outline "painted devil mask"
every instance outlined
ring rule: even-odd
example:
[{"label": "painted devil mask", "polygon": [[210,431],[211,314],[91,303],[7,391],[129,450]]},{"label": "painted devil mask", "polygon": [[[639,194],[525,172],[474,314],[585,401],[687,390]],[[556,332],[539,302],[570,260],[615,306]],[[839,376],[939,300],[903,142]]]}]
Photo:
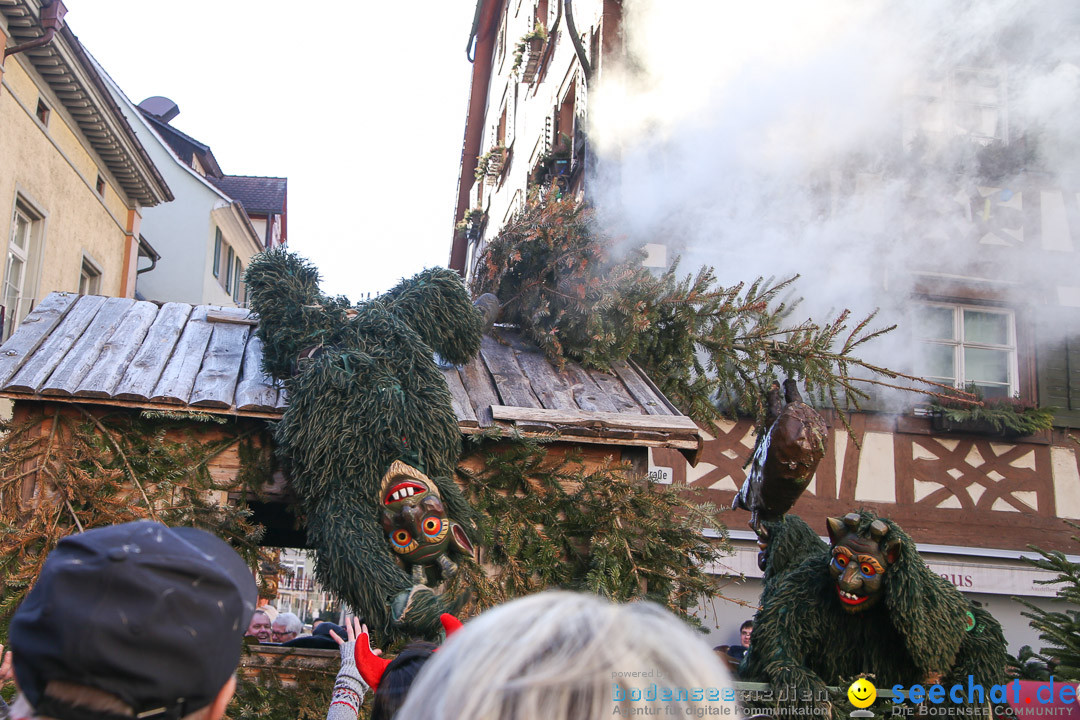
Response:
[{"label": "painted devil mask", "polygon": [[473,548],[462,528],[449,519],[437,487],[425,474],[400,461],[394,461],[381,482],[381,525],[395,555],[411,571],[415,581],[422,584],[427,582],[426,567],[437,566],[445,579],[456,572],[457,567],[447,554],[452,550],[471,557]]},{"label": "painted devil mask", "polygon": [[843,518],[827,518],[827,525],[832,547],[829,571],[836,584],[837,596],[844,610],[850,613],[862,612],[876,605],[883,595],[886,570],[899,558],[900,542],[897,538],[885,539],[889,528],[882,520],[875,520],[860,532],[859,525],[861,518],[858,513],[850,513]]}]

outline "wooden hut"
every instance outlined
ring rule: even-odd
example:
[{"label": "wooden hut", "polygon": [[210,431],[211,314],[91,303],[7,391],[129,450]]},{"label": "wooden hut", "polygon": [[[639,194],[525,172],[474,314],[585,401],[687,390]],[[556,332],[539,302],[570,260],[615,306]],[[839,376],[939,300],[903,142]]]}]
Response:
[{"label": "wooden hut", "polygon": [[[288,400],[284,390],[261,371],[262,345],[254,330],[258,320],[242,309],[54,293],[45,298],[0,349],[0,396],[14,401],[14,422],[40,420],[40,432],[48,433],[55,412],[146,411],[195,412],[229,416],[245,426],[260,428],[281,417]],[[571,362],[560,370],[511,330],[498,328],[483,339],[481,353],[465,366],[443,366],[462,434],[490,432],[528,436],[560,435],[552,449],[579,447],[587,462],[624,459],[645,470],[648,448],[675,449],[694,462],[701,450],[704,436],[690,419],[680,414],[640,369],[631,363],[619,363],[611,374],[585,369]],[[232,501],[252,500],[234,492],[241,465],[237,447],[215,456],[210,471],[223,493],[233,488]],[[272,512],[264,507],[271,534],[268,544],[303,545],[303,536],[274,521]],[[287,500],[289,490],[286,477],[265,477],[262,500]],[[20,503],[33,504],[43,492],[31,467],[21,482]],[[191,423],[191,432],[201,439],[214,437],[215,427]],[[269,434],[263,431],[259,442],[270,443]]]},{"label": "wooden hut", "polygon": [[[261,371],[262,345],[255,331],[258,320],[242,309],[52,293],[41,302],[0,349],[0,397],[13,401],[13,423],[26,424],[40,437],[52,436],[59,415],[99,418],[107,414],[166,412],[174,419],[192,413],[175,442],[219,442],[224,432],[214,423],[195,422],[195,414],[223,415],[264,448],[273,444],[266,421],[279,420],[288,402],[286,391]],[[693,462],[701,451],[704,437],[690,419],[680,414],[636,365],[621,363],[610,374],[587,370],[570,362],[560,370],[509,329],[496,328],[495,335],[484,336],[480,354],[464,366],[443,366],[462,434],[487,433],[524,436],[561,436],[548,452],[578,450],[587,464],[623,459],[644,471],[650,447],[679,451]],[[238,443],[214,455],[208,466],[219,502],[248,503],[267,530],[265,545],[304,546],[305,534],[287,509],[291,494],[286,476],[268,468],[257,495],[241,489],[241,449]],[[289,681],[294,671],[309,670],[331,674],[336,668],[337,651],[288,652],[279,648],[264,648],[244,655],[248,675],[262,676],[269,667]],[[4,498],[25,513],[63,496],[36,467],[21,468],[17,497]]]}]

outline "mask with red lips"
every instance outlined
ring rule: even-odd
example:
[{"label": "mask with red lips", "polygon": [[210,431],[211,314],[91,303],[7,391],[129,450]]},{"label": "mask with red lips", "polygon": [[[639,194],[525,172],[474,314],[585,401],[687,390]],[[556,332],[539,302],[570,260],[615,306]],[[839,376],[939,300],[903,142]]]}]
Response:
[{"label": "mask with red lips", "polygon": [[438,565],[445,573],[456,568],[446,555],[451,548],[465,554],[472,555],[472,547],[460,526],[449,520],[437,486],[423,473],[400,461],[395,461],[384,476],[381,485],[381,525],[395,555],[408,567]]},{"label": "mask with red lips", "polygon": [[897,538],[887,539],[888,527],[882,520],[875,520],[860,531],[859,526],[862,519],[858,513],[850,513],[843,518],[827,518],[827,525],[832,547],[828,571],[834,580],[838,599],[845,611],[852,613],[862,612],[876,605],[883,595],[885,574],[889,566],[899,558],[900,542]]}]

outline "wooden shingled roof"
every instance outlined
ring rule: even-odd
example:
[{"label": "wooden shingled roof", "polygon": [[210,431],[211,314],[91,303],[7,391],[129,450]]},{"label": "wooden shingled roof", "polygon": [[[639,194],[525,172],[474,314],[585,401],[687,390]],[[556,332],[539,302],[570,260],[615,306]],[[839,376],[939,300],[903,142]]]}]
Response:
[{"label": "wooden shingled roof", "polygon": [[[40,400],[95,403],[147,409],[190,410],[271,419],[280,418],[287,404],[286,391],[261,371],[262,344],[254,331],[258,319],[243,309],[176,303],[159,304],[131,299],[52,293],[35,308],[0,350],[0,395],[17,401]],[[578,442],[679,448],[692,458],[700,451],[703,436],[692,420],[680,414],[640,369],[631,363],[619,363],[611,374],[585,369],[571,362],[560,371],[536,347],[525,343],[514,331],[498,328],[483,338],[481,353],[464,366],[443,366],[459,425],[465,434],[494,428],[530,435],[556,432]]]}]

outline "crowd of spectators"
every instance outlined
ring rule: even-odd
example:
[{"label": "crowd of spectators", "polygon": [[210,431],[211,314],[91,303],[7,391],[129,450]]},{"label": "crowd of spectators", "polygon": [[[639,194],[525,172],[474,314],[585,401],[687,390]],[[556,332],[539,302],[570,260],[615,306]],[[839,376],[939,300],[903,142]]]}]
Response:
[{"label": "crowd of spectators", "polygon": [[700,637],[667,610],[650,602],[615,604],[588,594],[553,591],[514,600],[485,612],[465,624],[446,614],[442,618],[446,639],[443,644],[411,643],[390,660],[371,645],[371,634],[360,618],[349,618],[344,627],[320,621],[308,635],[296,614],[256,605],[256,588],[250,569],[226,543],[207,532],[141,521],[91,530],[62,539],[46,561],[36,583],[13,616],[9,632],[12,653],[0,653],[0,684],[13,676],[19,690],[11,707],[0,702],[0,720],[220,720],[234,692],[242,641],[290,646],[340,648],[341,665],[328,706],[327,720],[355,720],[367,694],[373,694],[371,720],[540,720],[583,720],[620,714],[697,714],[697,707],[728,702],[731,674]]}]

